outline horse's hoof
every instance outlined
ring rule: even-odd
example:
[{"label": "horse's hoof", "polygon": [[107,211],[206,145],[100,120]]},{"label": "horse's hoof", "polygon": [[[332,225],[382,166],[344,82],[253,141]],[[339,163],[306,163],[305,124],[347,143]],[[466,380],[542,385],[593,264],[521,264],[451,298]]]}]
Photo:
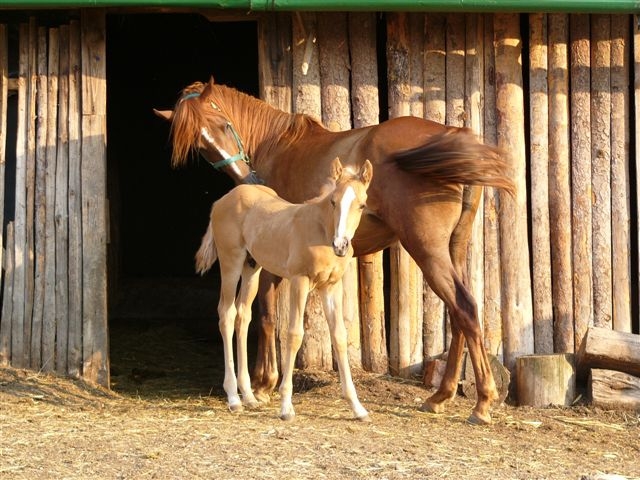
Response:
[{"label": "horse's hoof", "polygon": [[366,423],[370,423],[372,422],[371,418],[368,413],[357,417],[356,416],[356,420]]},{"label": "horse's hoof", "polygon": [[294,420],[295,416],[295,414],[291,413],[287,413],[285,414],[281,414],[280,417],[281,420],[289,422]]},{"label": "horse's hoof", "polygon": [[254,410],[260,408],[262,404],[262,403],[256,400],[254,401],[252,401],[244,403],[243,406],[248,409]]},{"label": "horse's hoof", "polygon": [[474,412],[468,417],[467,422],[472,425],[486,425],[492,423],[492,420],[490,415],[489,414],[485,415],[480,415],[475,412]]},{"label": "horse's hoof", "polygon": [[419,407],[419,411],[428,413],[432,413],[439,414],[444,412],[445,408],[444,403],[432,403],[428,401],[426,401]]},{"label": "horse's hoof", "polygon": [[271,398],[269,394],[265,392],[255,391],[254,390],[254,395],[259,403],[262,404],[269,404],[271,400]]},{"label": "horse's hoof", "polygon": [[228,407],[230,412],[235,414],[238,413],[242,412],[243,408],[243,405],[241,404],[229,404]]}]

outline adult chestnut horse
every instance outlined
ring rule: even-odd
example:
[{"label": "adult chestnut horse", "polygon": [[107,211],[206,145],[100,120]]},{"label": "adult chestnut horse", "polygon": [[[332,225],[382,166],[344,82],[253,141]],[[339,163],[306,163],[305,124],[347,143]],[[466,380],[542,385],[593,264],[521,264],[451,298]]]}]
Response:
[{"label": "adult chestnut horse", "polygon": [[[449,312],[452,336],[445,372],[439,388],[420,408],[425,411],[443,412],[447,401],[455,396],[460,373],[465,339],[474,370],[477,390],[477,402],[469,418],[474,424],[491,422],[490,405],[498,396],[484,344],[475,301],[467,285],[466,253],[483,184],[514,192],[508,163],[496,148],[482,143],[471,130],[447,126],[415,117],[398,117],[377,125],[340,132],[329,131],[310,116],[283,112],[258,99],[223,85],[215,84],[212,78],[207,84],[196,82],[183,90],[173,111],[155,111],[158,115],[170,121],[173,147],[172,166],[185,166],[191,153],[197,152],[215,167],[227,173],[237,183],[265,183],[287,201],[297,204],[318,196],[327,179],[330,162],[338,156],[346,167],[358,168],[365,158],[372,162],[374,174],[368,193],[367,207],[353,241],[355,256],[380,251],[398,240],[416,262],[433,291],[443,300]],[[278,380],[275,340],[275,279],[269,279],[262,273],[259,297],[261,327],[256,365],[253,372],[254,393],[259,398],[268,398]]]}]

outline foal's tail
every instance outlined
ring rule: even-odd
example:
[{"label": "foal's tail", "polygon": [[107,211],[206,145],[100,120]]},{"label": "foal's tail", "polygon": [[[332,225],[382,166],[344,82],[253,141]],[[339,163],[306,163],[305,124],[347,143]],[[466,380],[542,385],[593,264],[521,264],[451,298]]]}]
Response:
[{"label": "foal's tail", "polygon": [[196,272],[202,275],[206,273],[217,260],[217,250],[215,244],[213,233],[213,226],[211,220],[202,239],[201,244],[195,256]]},{"label": "foal's tail", "polygon": [[498,148],[482,143],[470,129],[449,127],[443,132],[431,138],[427,144],[395,154],[394,159],[399,168],[405,171],[420,174],[431,179],[447,183],[490,186],[503,189],[513,195],[515,194],[515,185],[512,177],[510,165],[504,153]]}]

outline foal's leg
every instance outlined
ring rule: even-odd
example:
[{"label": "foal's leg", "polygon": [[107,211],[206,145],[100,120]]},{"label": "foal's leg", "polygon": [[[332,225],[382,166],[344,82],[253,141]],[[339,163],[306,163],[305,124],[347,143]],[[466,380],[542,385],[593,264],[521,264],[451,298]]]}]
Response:
[{"label": "foal's leg", "polygon": [[242,410],[242,403],[238,392],[238,388],[233,357],[233,337],[237,312],[235,301],[236,290],[242,267],[242,259],[238,262],[220,256],[221,287],[220,296],[218,307],[219,327],[223,342],[225,375],[224,376],[223,387],[227,395],[228,400],[228,404],[230,411],[235,412]]},{"label": "foal's leg", "polygon": [[292,392],[293,388],[292,379],[295,361],[298,352],[302,342],[304,332],[303,321],[303,317],[310,286],[309,278],[305,276],[298,276],[290,279],[290,314],[286,349],[282,354],[282,378],[279,390],[281,397],[281,407],[280,418],[283,420],[293,420],[295,413],[292,402]]},{"label": "foal's leg", "polygon": [[262,402],[266,403],[270,402],[270,395],[276,387],[278,379],[278,366],[277,362],[275,329],[277,288],[282,279],[263,270],[260,276],[258,295],[259,313],[259,325],[256,361],[252,374],[252,384],[255,396]]},{"label": "foal's leg", "polygon": [[247,353],[247,337],[248,329],[251,319],[251,307],[257,292],[261,267],[251,267],[246,261],[243,269],[241,286],[236,300],[237,316],[237,321],[235,327],[236,333],[236,337],[238,380],[238,388],[242,397],[243,404],[252,407],[258,406],[259,402],[252,391],[249,373]]},{"label": "foal's leg", "polygon": [[351,374],[348,358],[347,345],[347,332],[344,323],[342,303],[342,282],[340,281],[333,285],[319,290],[322,299],[324,311],[328,324],[334,349],[336,354],[343,396],[349,402],[355,418],[359,420],[366,421],[370,420],[367,410],[363,407],[358,398]]}]

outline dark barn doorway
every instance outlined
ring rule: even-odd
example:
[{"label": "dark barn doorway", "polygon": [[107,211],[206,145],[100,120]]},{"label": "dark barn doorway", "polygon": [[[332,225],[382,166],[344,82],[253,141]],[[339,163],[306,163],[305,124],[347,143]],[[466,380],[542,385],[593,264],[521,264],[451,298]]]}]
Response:
[{"label": "dark barn doorway", "polygon": [[[107,77],[108,181],[110,218],[109,267],[109,319],[112,384],[116,390],[125,389],[132,381],[138,393],[147,380],[174,376],[170,371],[192,370],[187,356],[201,349],[205,352],[219,345],[216,309],[218,294],[217,268],[203,278],[194,274],[193,257],[206,227],[211,203],[234,186],[227,177],[196,156],[188,167],[175,170],[170,165],[169,124],[154,115],[153,109],[172,109],[182,88],[195,81],[207,81],[211,75],[217,81],[254,95],[258,96],[257,22],[212,22],[198,14],[123,14],[107,16]],[[183,387],[185,391],[212,387],[210,378]]]}]

